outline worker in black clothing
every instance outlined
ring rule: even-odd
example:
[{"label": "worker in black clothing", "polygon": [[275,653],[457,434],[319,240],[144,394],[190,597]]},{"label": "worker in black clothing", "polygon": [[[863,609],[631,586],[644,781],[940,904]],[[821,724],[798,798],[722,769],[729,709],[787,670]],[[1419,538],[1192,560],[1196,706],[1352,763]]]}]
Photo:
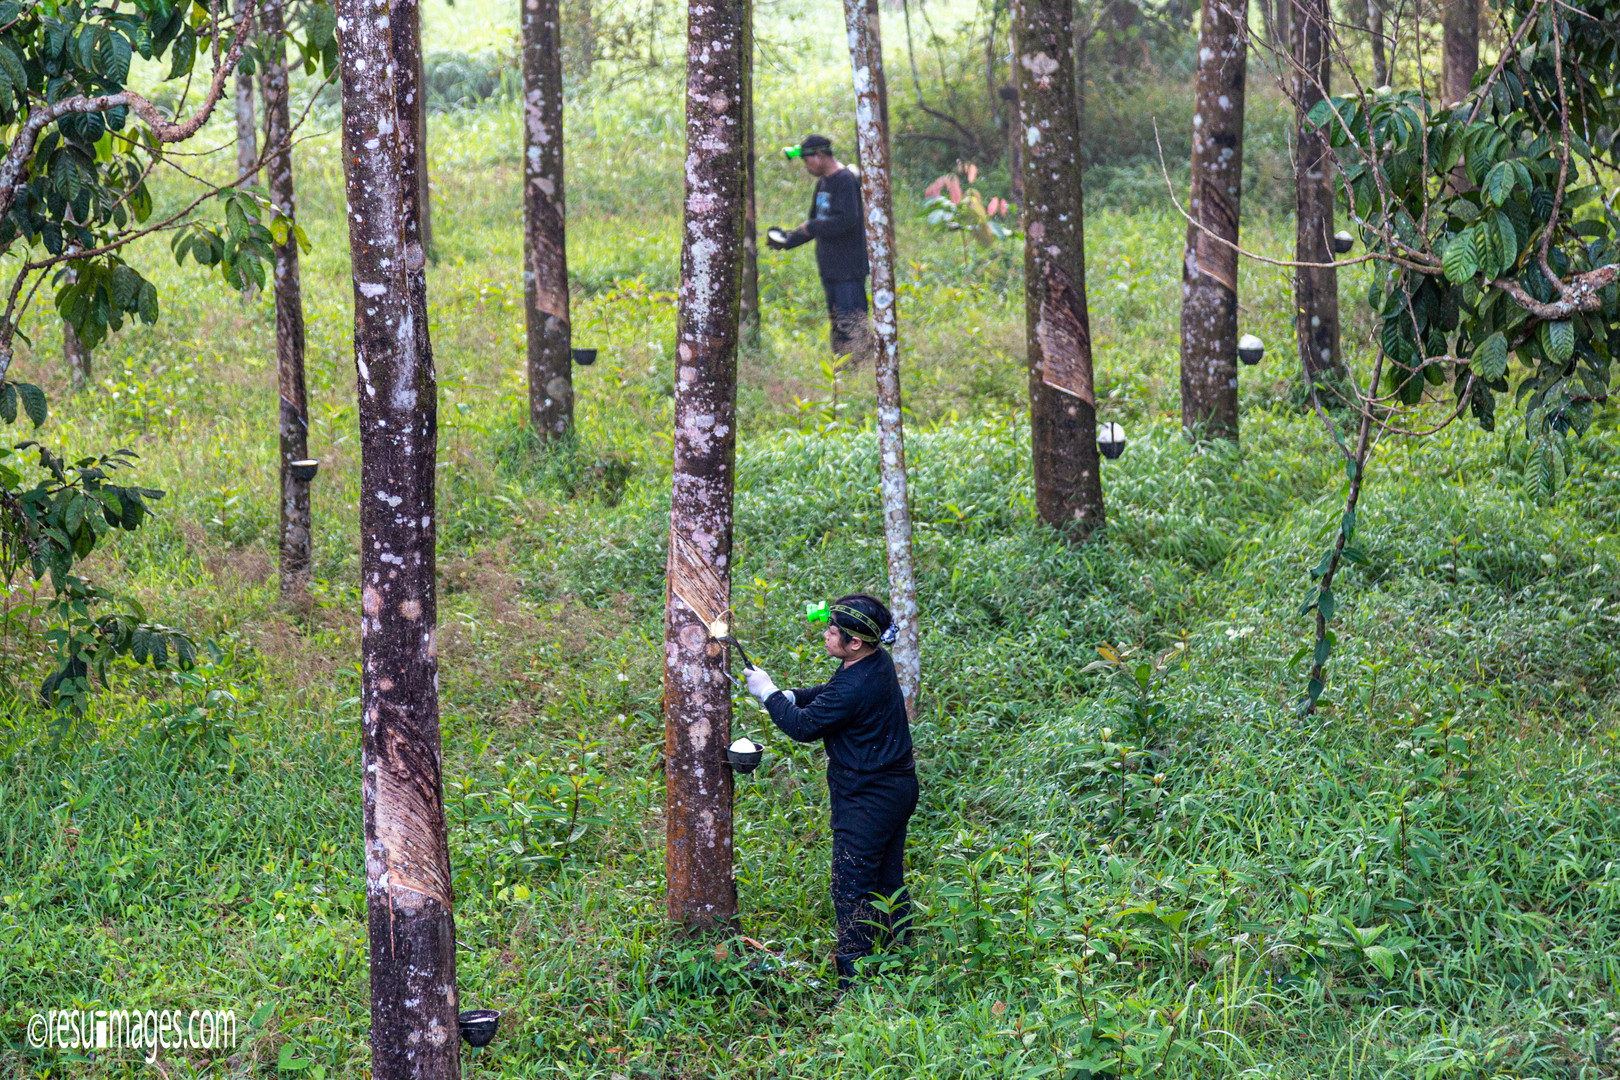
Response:
[{"label": "worker in black clothing", "polygon": [[798,147],[805,170],[816,179],[809,218],[792,232],[774,228],[767,231],[767,246],[778,250],[792,249],[815,239],[817,260],[831,323],[831,343],[834,354],[842,358],[862,348],[867,339],[868,303],[866,289],[868,268],[860,182],[855,172],[838,161],[827,136],[811,134]]},{"label": "worker in black clothing", "polygon": [[[837,937],[835,955],[840,988],[848,988],[855,975],[855,962],[873,951],[877,929],[903,942],[911,916],[904,883],[903,858],[908,822],[918,802],[918,787],[904,698],[892,659],[882,645],[893,640],[892,617],[883,604],[865,593],[844,596],[831,605],[823,641],[829,654],[843,662],[826,683],[803,689],[781,691],[761,668],[747,669],[748,689],[765,707],[778,728],[798,742],[823,741],[828,758],[827,777],[831,805],[832,845],[831,886]],[[886,914],[872,905],[874,897],[895,902]]]}]

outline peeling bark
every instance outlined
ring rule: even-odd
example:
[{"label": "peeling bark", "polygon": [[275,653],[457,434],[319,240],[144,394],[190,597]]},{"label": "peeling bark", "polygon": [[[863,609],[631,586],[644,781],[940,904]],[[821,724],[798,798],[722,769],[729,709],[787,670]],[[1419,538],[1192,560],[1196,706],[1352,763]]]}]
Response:
[{"label": "peeling bark", "polygon": [[1189,213],[1198,223],[1235,246],[1224,245],[1197,226],[1189,224],[1183,266],[1180,369],[1182,422],[1185,431],[1235,439],[1239,432],[1237,365],[1237,245],[1239,234],[1248,26],[1244,10],[1227,0],[1203,0],[1195,94]]},{"label": "peeling bark", "polygon": [[[685,192],[674,415],[669,579],[680,577],[678,549],[702,561],[729,592],[733,525],[737,357],[743,249],[747,0],[695,0],[689,7],[686,97]],[[731,735],[732,707],[723,646],[711,638],[698,615],[670,592],[666,593],[664,687],[666,733],[666,908],[668,918],[689,934],[725,929],[737,918],[737,895],[732,862],[732,775],[725,758]]]},{"label": "peeling bark", "polygon": [[[237,176],[246,178],[246,183],[260,184],[258,165],[257,127],[253,77],[238,71],[236,78],[234,108],[237,136],[236,148]],[[267,36],[266,41],[274,40]]]},{"label": "peeling bark", "polygon": [[1014,66],[1019,82],[1019,124],[1023,139],[1026,322],[1036,507],[1042,519],[1075,542],[1084,539],[1105,522],[1098,452],[1085,276],[1081,154],[1072,23],[1072,0],[1019,0],[1014,7],[1015,44]]},{"label": "peeling bark", "polygon": [[413,13],[362,0],[338,0],[343,117],[361,455],[362,775],[372,1012],[372,1075],[378,1080],[459,1080],[457,994],[451,883],[442,787],[437,686],[435,560],[436,386],[424,323],[416,315],[425,296],[424,261],[415,219],[414,70],[408,56],[416,45]]},{"label": "peeling bark", "polygon": [[524,93],[524,141],[525,313],[530,422],[533,431],[546,440],[562,439],[573,425],[573,401],[570,312],[567,268],[563,136],[563,82],[559,0],[522,0],[521,22]]},{"label": "peeling bark", "polygon": [[[1291,24],[1295,75],[1292,96],[1296,114],[1295,178],[1296,196],[1296,260],[1307,264],[1332,262],[1331,239],[1334,229],[1333,159],[1325,137],[1307,118],[1308,112],[1329,90],[1331,65],[1327,39],[1329,13],[1327,0],[1292,0]],[[1294,276],[1295,328],[1303,376],[1309,381],[1342,375],[1336,269],[1329,267],[1296,267]]]},{"label": "peeling bark", "polygon": [[1442,66],[1442,107],[1463,101],[1470,91],[1472,78],[1479,66],[1479,0],[1443,0],[1442,10],[1443,43]]},{"label": "peeling bark", "polygon": [[[298,243],[290,230],[285,243],[274,246],[273,282],[276,317],[276,345],[279,401],[280,481],[280,588],[283,598],[298,602],[307,598],[312,555],[311,483],[292,475],[291,462],[308,458],[308,413],[305,372],[305,336]],[[271,202],[279,212],[296,222],[296,204],[292,160],[289,84],[282,0],[275,0],[265,8],[264,68],[263,75],[266,156]]]},{"label": "peeling bark", "polygon": [[912,548],[912,529],[905,462],[896,295],[896,262],[891,185],[891,169],[880,39],[872,30],[878,20],[874,4],[870,9],[865,0],[844,0],[856,100],[856,129],[862,164],[861,181],[872,292],[872,324],[878,404],[879,466],[891,608],[898,636],[891,649],[909,715],[914,717],[920,685],[920,651],[917,598]]}]

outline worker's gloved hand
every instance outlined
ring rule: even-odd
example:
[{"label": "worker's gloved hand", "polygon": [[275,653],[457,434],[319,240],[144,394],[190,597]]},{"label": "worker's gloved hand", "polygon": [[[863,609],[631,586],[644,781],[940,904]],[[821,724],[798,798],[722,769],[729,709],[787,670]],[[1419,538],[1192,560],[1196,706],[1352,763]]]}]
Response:
[{"label": "worker's gloved hand", "polygon": [[746,675],[748,691],[762,704],[773,694],[778,690],[772,679],[761,667],[751,667],[746,670]]}]

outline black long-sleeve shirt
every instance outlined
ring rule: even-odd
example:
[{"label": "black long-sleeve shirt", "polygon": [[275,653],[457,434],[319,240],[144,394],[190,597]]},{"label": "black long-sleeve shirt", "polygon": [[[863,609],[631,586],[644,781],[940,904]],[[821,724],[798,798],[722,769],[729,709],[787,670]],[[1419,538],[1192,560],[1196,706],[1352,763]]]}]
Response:
[{"label": "black long-sleeve shirt", "polygon": [[840,666],[826,684],[792,691],[794,701],[779,690],[764,702],[775,725],[796,742],[823,740],[830,763],[861,774],[913,769],[912,744],[903,695],[891,656],[881,647],[873,655],[850,666]]},{"label": "black long-sleeve shirt", "polygon": [[866,277],[869,272],[866,249],[860,180],[852,170],[844,168],[816,181],[807,226],[790,232],[785,248],[794,248],[815,239],[818,267],[821,277],[828,281],[847,281]]}]

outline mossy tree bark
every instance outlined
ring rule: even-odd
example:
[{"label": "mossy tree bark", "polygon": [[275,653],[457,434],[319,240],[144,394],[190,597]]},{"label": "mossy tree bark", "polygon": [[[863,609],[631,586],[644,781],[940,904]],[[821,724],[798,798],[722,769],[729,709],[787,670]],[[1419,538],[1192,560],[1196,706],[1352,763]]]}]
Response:
[{"label": "mossy tree bark", "polygon": [[902,416],[890,147],[886,119],[886,99],[876,7],[863,0],[844,0],[856,103],[856,130],[862,165],[861,181],[866,242],[871,276],[872,327],[878,404],[879,465],[891,610],[898,635],[891,649],[910,716],[915,714],[920,682],[920,640]]},{"label": "mossy tree bark", "polygon": [[[298,242],[290,231],[284,243],[275,246],[273,276],[279,404],[280,494],[280,589],[283,597],[297,602],[307,597],[312,556],[312,531],[310,483],[294,475],[290,463],[308,458],[308,413],[305,370],[305,333]],[[271,200],[278,212],[297,221],[292,155],[288,67],[286,58],[284,0],[275,0],[264,8],[264,41],[263,96],[265,119],[265,158]]]},{"label": "mossy tree bark", "polygon": [[562,44],[558,0],[521,0],[524,143],[525,312],[530,423],[534,433],[549,441],[567,437],[573,425],[571,330],[566,251],[566,218],[564,181]]},{"label": "mossy tree bark", "polygon": [[1189,212],[1198,224],[1189,224],[1183,266],[1180,367],[1182,424],[1187,433],[1237,439],[1239,428],[1237,389],[1237,252],[1233,246],[1239,239],[1248,26],[1245,11],[1228,0],[1203,0],[1196,81]]},{"label": "mossy tree bark", "polygon": [[435,526],[436,387],[425,324],[417,316],[425,301],[424,256],[416,224],[415,67],[409,56],[418,47],[412,13],[392,4],[385,20],[374,3],[339,0],[343,121],[361,453],[362,776],[372,1020],[372,1075],[379,1080],[459,1080],[455,937],[441,770],[436,647]]},{"label": "mossy tree bark", "polygon": [[1014,9],[1020,124],[1023,139],[1026,323],[1036,506],[1041,519],[1076,542],[1084,539],[1105,522],[1099,455],[1085,276],[1081,154],[1072,23],[1072,0],[1019,0]]},{"label": "mossy tree bark", "polygon": [[[737,360],[743,251],[747,0],[695,0],[688,8],[685,193],[673,432],[673,467],[669,574],[673,586],[693,587],[685,578],[688,558],[699,563],[705,578],[718,582],[720,594],[710,601],[723,610],[729,590],[732,552]],[[738,913],[732,862],[732,775],[725,758],[733,718],[724,647],[710,637],[701,617],[670,590],[666,607],[664,687],[666,734],[666,911],[669,919],[690,934],[729,928]]]},{"label": "mossy tree bark", "polygon": [[[1334,229],[1333,157],[1323,134],[1306,118],[1311,108],[1328,94],[1330,83],[1330,52],[1327,41],[1329,13],[1327,0],[1292,0],[1291,19],[1294,75],[1291,95],[1296,112],[1295,177],[1296,203],[1296,261],[1303,263],[1327,263],[1332,261],[1331,239]],[[1307,381],[1336,380],[1342,373],[1336,268],[1297,266],[1294,275],[1295,324],[1302,374]]]}]

